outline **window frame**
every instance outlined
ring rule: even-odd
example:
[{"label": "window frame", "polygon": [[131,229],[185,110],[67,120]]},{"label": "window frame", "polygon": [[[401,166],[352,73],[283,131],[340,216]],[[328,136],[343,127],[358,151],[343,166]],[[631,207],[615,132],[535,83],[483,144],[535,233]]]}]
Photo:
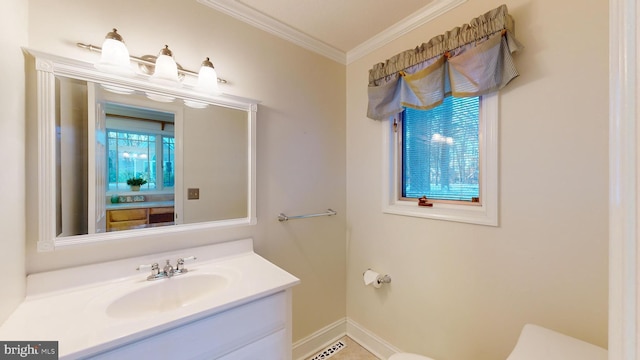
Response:
[{"label": "window frame", "polygon": [[[164,139],[169,138],[174,140],[174,160],[175,158],[175,132],[155,131],[147,129],[140,129],[135,127],[113,126],[106,128],[107,138],[106,140],[114,139],[109,137],[109,132],[133,134],[148,136],[155,136],[154,145],[156,157],[155,166],[155,173],[156,175],[154,188],[142,187],[141,190],[148,193],[152,192],[159,193],[166,193],[173,192],[175,187],[175,181],[173,186],[165,186],[164,183]],[[126,191],[127,188],[121,189],[111,189],[109,180],[107,183],[107,195]],[[110,146],[108,141],[106,154],[108,162]],[[175,178],[175,159],[174,161],[174,180]],[[107,168],[106,173],[109,179],[109,171]],[[118,169],[115,176],[119,176],[119,170]],[[116,140],[120,139],[116,135]],[[120,146],[116,145],[116,149]]]},{"label": "window frame", "polygon": [[402,198],[401,181],[402,172],[401,131],[395,132],[393,117],[383,125],[383,213],[458,222],[494,226],[498,226],[498,113],[499,109],[498,92],[480,96],[479,127],[480,185],[481,203],[466,203],[442,201],[434,202],[432,207],[418,206],[417,200]]}]

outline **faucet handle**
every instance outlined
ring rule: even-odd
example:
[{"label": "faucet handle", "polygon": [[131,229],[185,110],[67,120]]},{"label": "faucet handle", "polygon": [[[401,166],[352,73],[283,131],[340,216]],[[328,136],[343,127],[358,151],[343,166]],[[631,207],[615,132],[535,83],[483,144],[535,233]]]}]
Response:
[{"label": "faucet handle", "polygon": [[159,264],[157,263],[152,263],[154,264],[150,264],[140,265],[135,269],[139,271],[142,270],[151,269],[151,275],[147,276],[147,280],[155,280],[165,277],[163,276],[165,275],[160,273]]},{"label": "faucet handle", "polygon": [[151,270],[153,275],[155,275],[159,274],[159,265],[158,263],[155,263],[151,264],[140,265],[135,269],[139,271],[142,270],[152,269]]},{"label": "faucet handle", "polygon": [[182,265],[186,262],[188,261],[192,261],[198,259],[194,256],[189,256],[191,257],[181,258],[180,258],[176,261],[178,261],[178,264]]},{"label": "faucet handle", "polygon": [[191,257],[182,258],[178,258],[176,268],[176,272],[181,273],[185,273],[188,271],[185,267],[184,269],[184,263],[188,261],[192,261],[198,259],[194,256],[189,256]]}]

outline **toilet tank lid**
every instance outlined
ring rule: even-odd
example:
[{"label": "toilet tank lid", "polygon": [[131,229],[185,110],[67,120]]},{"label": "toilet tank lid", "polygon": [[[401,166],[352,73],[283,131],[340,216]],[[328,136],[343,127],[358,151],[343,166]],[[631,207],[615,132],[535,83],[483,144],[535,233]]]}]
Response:
[{"label": "toilet tank lid", "polygon": [[543,327],[531,324],[526,324],[523,328],[517,343],[507,360],[537,360],[541,359],[550,360],[607,360],[608,353],[607,350],[597,346]]}]

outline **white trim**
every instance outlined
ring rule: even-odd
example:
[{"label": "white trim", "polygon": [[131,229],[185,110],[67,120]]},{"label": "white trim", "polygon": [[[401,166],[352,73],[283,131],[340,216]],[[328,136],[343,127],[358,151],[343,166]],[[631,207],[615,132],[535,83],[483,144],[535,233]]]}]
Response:
[{"label": "white trim", "polygon": [[364,348],[380,359],[386,359],[395,353],[402,352],[401,350],[395,347],[351,319],[347,319],[347,336],[348,336]]},{"label": "white trim", "polygon": [[399,134],[394,132],[391,123],[383,122],[383,175],[382,208],[384,213],[476,224],[494,226],[498,226],[498,114],[499,110],[497,93],[482,96],[480,104],[481,130],[480,144],[481,162],[481,192],[483,199],[482,204],[478,206],[442,204],[436,204],[432,207],[419,207],[415,201],[405,201],[399,200],[399,188],[397,182],[399,178],[398,149],[397,143]]},{"label": "white trim", "polygon": [[310,50],[342,64],[346,64],[346,56],[344,52],[338,49],[312,37],[294,28],[248,6],[240,2],[233,0],[196,0],[200,3],[244,22],[255,27],[284,39],[304,48]]},{"label": "white trim", "polygon": [[638,28],[638,12],[636,0],[610,0],[609,12],[610,76],[610,91],[609,108],[610,112],[609,135],[609,237],[609,360],[636,360],[640,351],[639,337],[638,288],[637,280],[640,276],[638,266],[638,188],[640,180],[637,175],[639,150],[637,146],[638,135],[637,131],[638,115],[637,101],[638,89],[638,59],[637,54]]},{"label": "white trim", "polygon": [[396,39],[414,29],[428,22],[463,3],[468,0],[434,0],[424,7],[385,30],[347,52],[347,53],[317,39],[236,0],[197,0],[198,2],[255,27],[284,39],[304,48],[315,52],[339,63],[347,65]]},{"label": "white trim", "polygon": [[323,328],[304,338],[293,343],[293,354],[292,358],[296,360],[303,360],[312,356],[346,335],[380,359],[386,359],[395,353],[402,351],[387,342],[353,320],[348,318],[343,318]]},{"label": "white trim", "polygon": [[[56,117],[55,78],[53,71],[53,62],[46,59],[36,59],[37,79],[37,109],[38,135],[38,159],[44,158],[55,153],[56,133],[55,122],[46,120]],[[51,215],[51,211],[55,211],[55,197],[42,195],[47,194],[55,194],[56,188],[56,171],[54,162],[45,162],[39,161],[37,170],[38,184],[37,190],[38,208],[38,235],[37,250],[41,252],[52,251],[55,243],[49,237],[56,232],[56,218]]]},{"label": "white trim", "polygon": [[367,55],[373,51],[393,41],[418,27],[423,25],[454,8],[466,2],[468,0],[434,0],[424,7],[378,34],[347,52],[346,59],[346,63],[349,64]]},{"label": "white trim", "polygon": [[293,359],[300,360],[307,359],[325,348],[329,345],[346,335],[346,318],[343,318],[331,324],[330,324],[308,336],[295,342],[292,347]]}]

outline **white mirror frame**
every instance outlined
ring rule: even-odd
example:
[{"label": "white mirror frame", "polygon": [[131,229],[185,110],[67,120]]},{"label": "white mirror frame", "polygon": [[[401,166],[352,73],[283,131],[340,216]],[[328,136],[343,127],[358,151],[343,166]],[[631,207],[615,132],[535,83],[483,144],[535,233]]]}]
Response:
[{"label": "white mirror frame", "polygon": [[[256,117],[258,101],[226,94],[211,96],[197,92],[187,85],[177,88],[156,84],[148,81],[148,76],[140,74],[130,77],[126,77],[97,71],[91,63],[66,58],[41,52],[31,49],[23,48],[24,52],[32,56],[35,61],[37,96],[37,130],[38,138],[37,191],[38,237],[37,248],[38,252],[48,252],[59,248],[90,243],[152,235],[156,233],[166,233],[248,225],[257,224],[256,207]],[[55,80],[57,76],[65,77],[135,90],[153,94],[162,95],[246,111],[248,115],[248,157],[248,178],[247,217],[242,218],[136,230],[81,235],[57,238],[56,233],[56,172],[54,159],[56,135],[55,123],[56,105]]]}]

